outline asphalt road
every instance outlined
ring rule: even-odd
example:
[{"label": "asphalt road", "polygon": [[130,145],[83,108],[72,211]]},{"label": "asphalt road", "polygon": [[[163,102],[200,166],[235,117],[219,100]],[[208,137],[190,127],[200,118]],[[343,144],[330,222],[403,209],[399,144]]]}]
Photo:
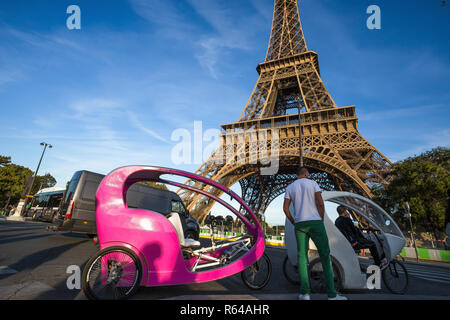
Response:
[{"label": "asphalt road", "polygon": [[[82,270],[87,261],[98,249],[90,239],[82,235],[47,232],[44,228],[49,224],[32,222],[16,222],[0,220],[0,299],[86,299],[82,291],[76,289],[70,290],[67,286],[67,280],[70,275],[66,272],[68,267],[73,265],[79,266]],[[272,276],[268,285],[262,291],[253,291],[245,287],[239,275],[217,281],[201,284],[193,284],[162,287],[141,288],[132,299],[236,299],[247,300],[256,299],[285,300],[296,299],[298,288],[287,281],[284,277],[282,271],[282,263],[285,256],[285,250],[278,248],[267,248],[266,251],[272,262]],[[382,286],[381,290],[364,290],[344,292],[350,299],[366,300],[371,299],[450,299],[450,268],[434,265],[418,265],[407,263],[407,268],[410,275],[410,284],[406,295],[392,295]],[[325,299],[326,295],[313,295],[313,299]]]}]

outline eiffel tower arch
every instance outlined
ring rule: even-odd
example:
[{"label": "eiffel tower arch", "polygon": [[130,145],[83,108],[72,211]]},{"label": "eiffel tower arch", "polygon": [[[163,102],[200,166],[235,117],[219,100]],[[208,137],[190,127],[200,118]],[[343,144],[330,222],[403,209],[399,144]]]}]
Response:
[{"label": "eiffel tower arch", "polygon": [[[195,173],[218,182],[227,187],[239,182],[242,190],[242,197],[256,213],[263,213],[274,199],[285,192],[286,186],[296,179],[296,171],[299,166],[308,166],[312,176],[324,190],[345,190],[371,197],[370,185],[386,184],[387,175],[392,163],[359,133],[355,106],[338,107],[327,90],[321,78],[317,53],[307,48],[301,24],[297,0],[275,0],[271,34],[265,60],[256,67],[259,77],[248,101],[237,122],[222,125],[221,143],[219,149]],[[184,189],[180,195],[193,216],[202,221],[215,203],[208,198]],[[277,159],[277,171],[269,174],[262,174],[267,164],[261,155],[261,151],[267,155],[266,159]],[[195,181],[188,181],[185,183],[200,189],[206,188],[202,184]],[[209,190],[219,197],[222,193]]]}]

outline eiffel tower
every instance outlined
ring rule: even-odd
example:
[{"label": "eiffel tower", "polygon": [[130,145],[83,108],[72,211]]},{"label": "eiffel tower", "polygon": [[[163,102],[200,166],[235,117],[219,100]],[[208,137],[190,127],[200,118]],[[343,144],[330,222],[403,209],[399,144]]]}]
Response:
[{"label": "eiffel tower", "polygon": [[[313,179],[325,190],[333,190],[350,191],[371,197],[370,187],[374,185],[386,184],[391,162],[358,132],[358,119],[355,112],[355,106],[338,107],[330,95],[321,78],[317,53],[308,49],[305,40],[300,19],[297,0],[275,0],[272,28],[265,61],[257,66],[259,78],[238,122],[222,125],[221,144],[218,150],[195,173],[230,187],[239,181],[242,191],[242,197],[255,213],[263,213],[274,199],[285,192],[286,187],[296,179],[296,171],[299,166],[307,166]],[[215,202],[197,193],[182,189],[180,195],[193,216],[202,222]],[[263,149],[271,157],[274,144],[277,148],[278,170],[271,175],[263,175],[261,170],[264,166],[258,157],[258,148]],[[264,130],[270,130],[266,137],[255,142],[241,132],[260,132]],[[199,189],[209,188],[196,181],[187,181],[186,184]],[[216,159],[223,159],[225,152],[228,160],[221,162]],[[215,191],[216,196],[220,196],[221,192]],[[262,133],[257,133],[259,139]]]}]

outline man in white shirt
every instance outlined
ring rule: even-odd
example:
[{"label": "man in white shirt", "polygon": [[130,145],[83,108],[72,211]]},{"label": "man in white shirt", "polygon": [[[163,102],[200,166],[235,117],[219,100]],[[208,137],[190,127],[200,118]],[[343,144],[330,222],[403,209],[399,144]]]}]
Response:
[{"label": "man in white shirt", "polygon": [[[325,210],[324,203],[321,194],[321,189],[315,181],[308,179],[309,173],[305,167],[299,169],[298,174],[298,179],[287,187],[284,201],[283,210],[286,216],[295,226],[295,230],[298,249],[298,265],[301,288],[300,300],[310,300],[310,292],[308,270],[308,261],[309,239],[311,238],[316,246],[321,260],[328,297],[329,300],[347,300],[345,297],[338,295],[334,287],[332,263],[330,257],[330,251],[327,234],[323,223]],[[289,209],[291,202],[293,202],[294,212],[292,216]]]}]

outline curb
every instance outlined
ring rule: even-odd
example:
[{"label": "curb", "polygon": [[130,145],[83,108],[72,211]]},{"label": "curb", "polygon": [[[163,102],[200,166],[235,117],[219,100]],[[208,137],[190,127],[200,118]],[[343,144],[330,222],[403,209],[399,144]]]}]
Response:
[{"label": "curb", "polygon": [[446,262],[436,261],[429,261],[421,260],[417,261],[416,259],[406,258],[405,257],[404,263],[406,264],[413,265],[430,266],[448,269],[450,268],[450,263]]},{"label": "curb", "polygon": [[33,221],[31,217],[18,217],[11,216],[7,217],[0,217],[0,221],[2,220],[6,221],[19,222],[31,222]]},{"label": "curb", "polygon": [[418,254],[418,259],[422,261],[426,261],[444,263],[450,263],[450,251],[446,250],[429,249],[423,248],[417,248],[417,256],[416,253],[415,248],[411,247],[404,247],[399,255],[406,259],[412,259],[416,260]]}]

